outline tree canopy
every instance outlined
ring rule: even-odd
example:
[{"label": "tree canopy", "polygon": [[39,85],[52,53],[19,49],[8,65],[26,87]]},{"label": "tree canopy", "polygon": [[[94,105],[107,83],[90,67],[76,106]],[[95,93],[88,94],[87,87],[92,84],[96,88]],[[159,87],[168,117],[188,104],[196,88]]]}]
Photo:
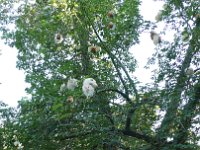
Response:
[{"label": "tree canopy", "polygon": [[[146,20],[141,16],[139,9],[141,1],[137,0],[38,0],[34,1],[18,0],[0,0],[0,29],[2,36],[10,46],[17,48],[18,52],[17,68],[25,70],[26,80],[31,86],[25,90],[30,94],[32,98],[23,98],[19,101],[18,109],[9,108],[6,104],[1,103],[0,109],[2,124],[0,130],[0,149],[21,149],[62,150],[66,149],[117,150],[190,150],[199,150],[198,143],[200,139],[199,123],[200,101],[200,24],[200,5],[198,1],[178,0],[166,0],[162,9],[156,17],[157,22],[165,22],[165,28],[161,34],[172,31],[176,32],[172,42],[162,40],[159,34],[151,32],[151,37],[156,46],[156,51],[148,61],[147,68],[156,63],[160,66],[155,70],[153,84],[141,85],[133,74],[137,68],[137,61],[129,50],[139,43],[139,34],[152,31],[156,28],[157,23]],[[88,78],[94,79],[98,85],[93,96],[85,96],[82,90],[83,81]],[[77,85],[70,89],[68,83],[72,79],[76,79]]]}]

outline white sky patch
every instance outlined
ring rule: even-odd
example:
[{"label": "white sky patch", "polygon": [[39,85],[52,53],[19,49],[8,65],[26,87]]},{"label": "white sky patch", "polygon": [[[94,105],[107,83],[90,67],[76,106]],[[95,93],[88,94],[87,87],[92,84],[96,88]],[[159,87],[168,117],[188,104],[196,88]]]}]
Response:
[{"label": "white sky patch", "polygon": [[0,57],[0,99],[1,100],[7,104],[14,107],[15,106],[17,106],[17,101],[21,99],[24,96],[26,96],[25,89],[28,85],[24,80],[25,80],[25,76],[23,71],[16,69],[17,54],[17,50],[14,48],[10,48],[9,46],[5,46],[5,45],[1,40],[0,42],[0,49],[2,50],[2,54]]},{"label": "white sky patch", "polygon": [[[150,58],[155,51],[156,46],[154,44],[150,37],[150,31],[152,30],[149,30],[149,32],[145,32],[140,35],[140,44],[138,45],[134,45],[130,50],[136,59],[138,63],[138,68],[135,70],[137,71],[132,74],[137,77],[140,82],[144,83],[148,83],[152,82],[151,77],[152,73],[152,70],[156,69],[157,67],[156,65],[151,67],[151,69],[146,69],[143,67],[147,64],[148,58]],[[161,10],[164,3],[162,2],[156,2],[152,0],[143,0],[141,5],[140,8],[140,12],[144,19],[145,20],[155,21],[155,17],[159,11],[160,10]],[[158,26],[160,27],[156,29],[156,32],[160,32],[164,26],[164,24],[163,23],[159,23]],[[163,39],[162,36],[161,39]]]},{"label": "white sky patch", "polygon": [[165,2],[160,1],[156,1],[156,2],[152,0],[142,0],[142,5],[140,7],[140,12],[146,21],[147,20],[155,21],[155,17],[159,11],[160,10],[161,10],[164,3]]},{"label": "white sky patch", "polygon": [[[149,83],[153,82],[151,78],[153,74],[152,72],[154,69],[158,69],[158,65],[156,64],[151,66],[150,69],[145,69],[144,67],[147,63],[148,60],[156,50],[157,47],[159,47],[159,45],[154,45],[153,41],[151,40],[150,35],[151,29],[148,31],[146,31],[141,34],[139,38],[140,40],[140,44],[136,45],[133,46],[130,50],[136,59],[138,63],[138,67],[134,73],[132,74],[137,77],[140,82],[146,84],[144,83]],[[157,26],[154,31],[159,34],[159,33],[163,31],[165,27],[165,23],[161,21],[161,22],[156,23],[156,15],[160,12],[159,11],[163,9],[164,2],[160,1],[147,0],[143,0],[141,5],[140,8],[140,12],[144,19],[144,20],[148,20],[154,22],[155,22]],[[162,40],[164,41],[173,42],[175,33],[173,30],[169,30],[169,32],[166,32],[164,36],[164,34],[159,35],[161,36],[161,42]]]}]

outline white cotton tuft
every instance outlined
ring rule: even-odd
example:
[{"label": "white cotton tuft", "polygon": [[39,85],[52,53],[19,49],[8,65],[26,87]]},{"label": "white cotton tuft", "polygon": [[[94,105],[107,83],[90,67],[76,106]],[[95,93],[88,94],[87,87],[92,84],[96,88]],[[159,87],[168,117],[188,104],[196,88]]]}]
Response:
[{"label": "white cotton tuft", "polygon": [[66,88],[66,84],[64,82],[60,87],[60,92],[63,92]]},{"label": "white cotton tuft", "polygon": [[151,33],[150,31],[150,36],[153,41],[154,44],[156,45],[160,43],[161,43],[161,37],[159,36],[160,35],[155,32],[153,30]]},{"label": "white cotton tuft", "polygon": [[112,19],[113,17],[114,19],[114,10],[113,12],[112,10],[108,12],[107,15],[108,17]]},{"label": "white cotton tuft", "polygon": [[109,22],[108,24],[108,28],[112,30],[114,30],[116,26],[115,25],[113,22]]},{"label": "white cotton tuft", "polygon": [[18,146],[18,149],[23,149],[24,147],[21,142]]},{"label": "white cotton tuft", "polygon": [[67,98],[67,102],[70,103],[72,103],[74,100],[73,96],[68,96]]},{"label": "white cotton tuft", "polygon": [[90,85],[94,88],[96,88],[98,86],[96,82],[93,78],[88,78],[84,80],[83,85]]},{"label": "white cotton tuft", "polygon": [[82,90],[85,96],[88,98],[93,96],[95,91],[95,88],[98,86],[96,82],[93,78],[89,78],[85,79],[83,83]]},{"label": "white cotton tuft", "polygon": [[88,48],[88,52],[97,53],[99,50],[100,52],[101,47],[97,46],[89,46]]},{"label": "white cotton tuft", "polygon": [[162,12],[160,10],[155,17],[155,20],[158,21],[156,22],[161,21],[162,17]]},{"label": "white cotton tuft", "polygon": [[56,34],[55,35],[54,40],[56,44],[58,44],[62,43],[64,39],[63,38],[62,34],[58,33]]},{"label": "white cotton tuft", "polygon": [[192,68],[188,68],[186,71],[186,75],[190,76],[194,74],[194,70]]},{"label": "white cotton tuft", "polygon": [[14,144],[16,146],[17,146],[21,143],[19,141],[15,141]]},{"label": "white cotton tuft", "polygon": [[156,34],[153,38],[153,42],[156,46],[159,42],[160,37],[157,35]]},{"label": "white cotton tuft", "polygon": [[83,85],[82,89],[84,94],[87,98],[92,97],[94,95],[94,91],[95,91],[93,87],[90,85]]},{"label": "white cotton tuft", "polygon": [[67,83],[67,88],[68,90],[72,90],[73,91],[78,85],[78,80],[73,78],[70,78]]}]

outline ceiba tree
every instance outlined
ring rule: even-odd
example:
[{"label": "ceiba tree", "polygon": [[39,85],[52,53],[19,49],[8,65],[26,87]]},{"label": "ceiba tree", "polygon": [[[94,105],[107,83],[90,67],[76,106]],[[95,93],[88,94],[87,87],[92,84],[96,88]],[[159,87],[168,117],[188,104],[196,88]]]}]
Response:
[{"label": "ceiba tree", "polygon": [[[198,149],[199,133],[198,123],[199,119],[200,80],[199,65],[200,30],[198,9],[199,5],[197,1],[175,1],[169,0],[165,1],[165,7],[159,13],[159,21],[165,22],[167,29],[173,29],[176,33],[173,42],[164,41],[156,43],[156,51],[150,60],[148,65],[158,62],[159,67],[154,75],[154,81],[151,85],[139,86],[139,81],[131,74],[136,70],[137,62],[128,49],[139,42],[139,35],[144,32],[149,32],[154,29],[156,23],[145,21],[139,13],[140,0],[127,0],[123,1],[113,0],[54,0],[44,1],[38,0],[33,3],[20,0],[17,6],[15,0],[11,1],[1,1],[1,29],[3,37],[9,45],[18,48],[18,58],[17,67],[26,71],[26,80],[31,86],[26,90],[31,95],[31,99],[23,98],[19,102],[19,109],[16,116],[5,120],[0,132],[6,142],[2,146],[2,150],[6,145],[9,149],[16,147],[10,137],[16,135],[18,140],[22,143],[25,149],[122,149],[165,150],[170,149],[181,150]],[[99,84],[93,97],[87,98],[83,95],[81,83],[88,78],[93,78]],[[77,87],[73,90],[60,91],[61,86],[72,78],[77,79]],[[15,27],[12,31],[5,25],[15,22]],[[181,40],[183,31],[188,33],[188,39]],[[188,68],[194,68],[192,75],[187,73]],[[6,109],[1,110],[15,114],[14,110]],[[154,126],[159,122],[160,126]],[[164,86],[159,85],[164,82]]]}]

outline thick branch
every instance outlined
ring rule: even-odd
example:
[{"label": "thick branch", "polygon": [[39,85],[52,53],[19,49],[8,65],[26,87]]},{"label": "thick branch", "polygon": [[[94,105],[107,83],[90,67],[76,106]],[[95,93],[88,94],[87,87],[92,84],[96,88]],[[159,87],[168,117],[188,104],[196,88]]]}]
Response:
[{"label": "thick branch", "polygon": [[174,140],[175,142],[181,144],[179,143],[184,144],[186,142],[188,135],[188,130],[191,126],[192,122],[192,118],[194,117],[194,114],[195,116],[194,109],[195,111],[200,102],[200,82],[194,86],[194,95],[185,106],[183,110],[183,114],[182,114],[178,131],[176,133],[177,136],[175,140]]},{"label": "thick branch", "polygon": [[117,89],[105,89],[97,92],[99,93],[108,91],[112,91],[118,93],[125,98],[127,102],[129,102],[132,106],[132,108],[128,111],[125,127],[125,129],[128,130],[130,129],[132,117],[133,116],[136,109],[140,107],[140,106],[144,104],[148,104],[153,103],[154,105],[156,101],[155,97],[154,100],[146,99],[145,98],[142,102],[135,104],[131,101],[131,100],[126,94],[122,92]]},{"label": "thick branch", "polygon": [[[89,31],[88,33],[86,27],[81,24],[78,22],[77,24],[77,21],[74,25],[74,27],[78,27],[82,29],[81,30],[77,30],[77,35],[79,38],[81,47],[79,48],[82,50],[80,50],[82,65],[82,69],[81,71],[83,75],[88,75],[89,71],[91,67],[90,61],[87,49],[88,48],[86,40],[87,42],[89,39]],[[80,20],[84,20],[85,18],[86,17],[80,14],[79,15],[78,17],[82,19]],[[84,31],[86,32],[83,32]]]},{"label": "thick branch", "polygon": [[131,109],[128,111],[126,122],[125,127],[126,130],[130,130],[130,128],[132,121],[132,117],[134,114],[134,113],[136,110],[138,108],[144,104],[151,104],[149,103],[155,104],[155,101],[151,101],[150,99],[145,99],[141,102],[136,104],[133,104]]},{"label": "thick branch", "polygon": [[186,54],[185,58],[182,65],[181,70],[177,79],[177,82],[175,88],[173,92],[173,95],[165,116],[160,127],[158,131],[158,136],[162,136],[165,131],[165,135],[166,134],[168,133],[170,129],[169,128],[170,124],[172,124],[176,118],[176,116],[177,108],[178,108],[181,96],[181,94],[185,85],[186,77],[185,73],[185,69],[189,67],[194,53],[192,46],[189,46],[189,47]]},{"label": "thick branch", "polygon": [[87,136],[87,135],[92,134],[98,131],[94,130],[91,130],[93,131],[82,132],[82,133],[73,134],[61,137],[58,137],[59,140],[64,140],[76,138]]},{"label": "thick branch", "polygon": [[131,123],[132,121],[132,117],[134,113],[137,108],[138,107],[132,107],[129,111],[127,115],[127,117],[125,127],[126,130],[130,130]]},{"label": "thick branch", "polygon": [[130,130],[120,130],[118,131],[124,134],[124,135],[132,137],[146,141],[148,143],[152,144],[153,145],[157,145],[162,143],[162,141],[158,141],[155,137],[153,137],[140,133]]},{"label": "thick branch", "polygon": [[126,99],[126,101],[132,104],[133,104],[131,100],[128,95],[122,92],[117,89],[113,89],[109,88],[111,89],[106,89],[98,91],[98,93],[109,91],[111,91],[115,92],[119,94]]}]

